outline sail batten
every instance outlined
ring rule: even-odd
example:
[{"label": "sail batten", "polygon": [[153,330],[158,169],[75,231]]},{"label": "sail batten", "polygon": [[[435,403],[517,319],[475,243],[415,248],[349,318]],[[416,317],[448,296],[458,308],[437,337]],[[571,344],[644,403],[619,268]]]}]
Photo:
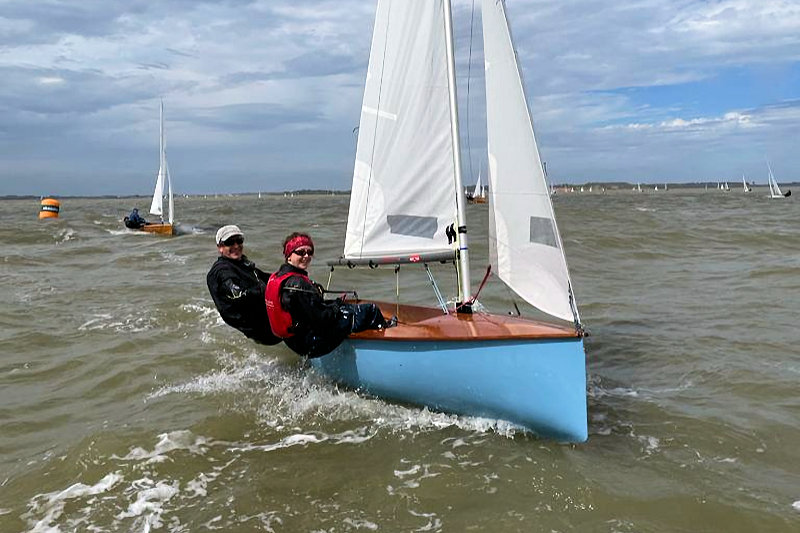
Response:
[{"label": "sail batten", "polygon": [[535,136],[503,2],[482,0],[482,8],[486,85],[489,174],[490,224],[489,232],[491,265],[499,278],[530,304],[555,317],[579,323],[562,244]]}]

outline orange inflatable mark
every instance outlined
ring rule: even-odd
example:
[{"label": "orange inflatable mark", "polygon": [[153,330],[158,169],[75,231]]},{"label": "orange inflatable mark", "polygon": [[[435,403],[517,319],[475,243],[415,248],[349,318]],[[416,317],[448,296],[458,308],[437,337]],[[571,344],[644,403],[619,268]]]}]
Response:
[{"label": "orange inflatable mark", "polygon": [[50,198],[44,198],[41,202],[41,206],[39,214],[39,219],[50,218],[58,218],[60,209],[60,203],[58,200]]}]

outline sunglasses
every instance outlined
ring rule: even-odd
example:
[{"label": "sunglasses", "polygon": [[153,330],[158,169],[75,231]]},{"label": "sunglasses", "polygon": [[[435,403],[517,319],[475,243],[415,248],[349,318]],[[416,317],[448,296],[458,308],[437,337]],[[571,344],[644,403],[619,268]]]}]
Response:
[{"label": "sunglasses", "polygon": [[298,250],[295,250],[291,253],[298,255],[299,257],[303,257],[307,256],[311,257],[315,254],[314,253],[313,249],[309,250],[302,249]]},{"label": "sunglasses", "polygon": [[242,245],[244,241],[242,237],[238,236],[234,236],[224,241],[223,242],[222,244],[229,247],[238,244],[238,245]]}]

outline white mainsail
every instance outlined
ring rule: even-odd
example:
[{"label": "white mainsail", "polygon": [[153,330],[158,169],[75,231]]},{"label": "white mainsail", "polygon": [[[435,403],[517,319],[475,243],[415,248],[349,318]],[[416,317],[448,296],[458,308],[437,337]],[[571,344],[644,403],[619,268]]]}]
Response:
[{"label": "white mainsail", "polygon": [[160,106],[160,164],[156,183],[150,209],[150,213],[158,216],[163,219],[163,207],[164,187],[167,186],[168,206],[168,221],[171,225],[173,222],[174,203],[170,176],[166,156],[166,143],[164,130],[163,101]]},{"label": "white mainsail", "polygon": [[495,0],[482,0],[482,7],[486,84],[490,198],[490,252],[492,266],[496,273],[510,288],[535,307],[558,318],[579,322],[577,307],[573,305],[570,278],[538,149],[503,2]]},{"label": "white mainsail", "polygon": [[382,257],[406,253],[440,252],[452,250],[444,230],[455,221],[456,207],[454,155],[451,127],[444,17],[442,0],[379,0],[377,10],[361,116],[344,252],[344,258]]}]

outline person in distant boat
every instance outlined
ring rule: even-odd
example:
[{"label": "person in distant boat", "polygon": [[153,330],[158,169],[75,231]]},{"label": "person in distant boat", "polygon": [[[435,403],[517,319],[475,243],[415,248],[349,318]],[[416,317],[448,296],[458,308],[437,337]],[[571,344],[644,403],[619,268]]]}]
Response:
[{"label": "person in distant boat", "polygon": [[272,345],[280,343],[282,339],[272,333],[265,304],[265,289],[269,275],[256,267],[243,253],[244,234],[236,225],[225,225],[216,232],[216,242],[219,256],[207,274],[207,285],[218,312],[226,323],[242,332],[247,337],[261,344]]},{"label": "person in distant boat", "polygon": [[137,208],[133,208],[132,212],[128,216],[124,218],[124,222],[125,226],[131,229],[139,229],[143,227],[147,224],[146,220],[140,215]]},{"label": "person in distant boat", "polygon": [[273,333],[284,340],[288,347],[300,355],[313,358],[322,356],[332,351],[350,334],[370,329],[381,329],[396,325],[396,317],[387,323],[376,304],[358,304],[346,303],[339,298],[325,301],[323,288],[308,277],[308,268],[313,258],[314,245],[310,235],[303,233],[291,233],[283,242],[284,263],[279,270],[270,276],[266,290],[266,307]]}]

